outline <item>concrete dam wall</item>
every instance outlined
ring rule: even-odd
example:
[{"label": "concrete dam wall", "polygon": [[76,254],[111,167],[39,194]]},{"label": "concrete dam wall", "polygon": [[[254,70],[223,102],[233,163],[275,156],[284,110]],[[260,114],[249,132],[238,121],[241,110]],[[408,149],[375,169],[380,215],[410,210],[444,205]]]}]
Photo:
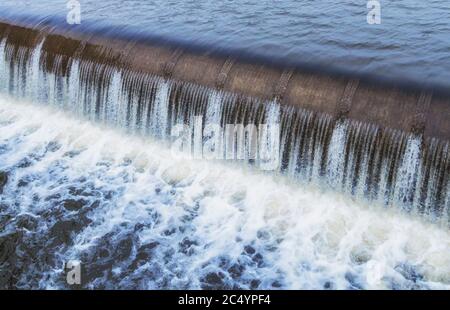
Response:
[{"label": "concrete dam wall", "polygon": [[17,20],[0,20],[0,91],[35,101],[54,105],[82,117],[126,129],[133,133],[155,136],[162,139],[169,139],[172,127],[179,122],[192,126],[199,115],[208,121],[223,124],[280,124],[279,172],[303,182],[319,183],[354,196],[388,206],[396,206],[407,212],[418,213],[433,220],[450,221],[449,151],[450,131],[450,92],[427,86],[422,87],[297,64],[288,64],[268,59],[138,36],[127,36],[113,31],[72,28],[54,23],[23,19]]}]

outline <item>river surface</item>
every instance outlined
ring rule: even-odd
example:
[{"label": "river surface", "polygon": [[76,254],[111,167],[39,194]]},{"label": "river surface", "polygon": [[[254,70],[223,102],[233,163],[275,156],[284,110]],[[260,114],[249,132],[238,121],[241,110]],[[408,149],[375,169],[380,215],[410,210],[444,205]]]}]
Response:
[{"label": "river surface", "polygon": [[[367,1],[363,0],[233,0],[223,1],[201,0],[80,0],[82,21],[105,25],[121,26],[131,30],[199,43],[206,43],[221,47],[247,51],[295,61],[310,62],[354,71],[367,72],[388,77],[450,86],[450,8],[447,0],[433,0],[423,1],[415,0],[381,1],[381,24],[367,24]],[[1,0],[0,10],[43,16],[56,15],[64,18],[69,11],[66,7],[68,0]]]}]

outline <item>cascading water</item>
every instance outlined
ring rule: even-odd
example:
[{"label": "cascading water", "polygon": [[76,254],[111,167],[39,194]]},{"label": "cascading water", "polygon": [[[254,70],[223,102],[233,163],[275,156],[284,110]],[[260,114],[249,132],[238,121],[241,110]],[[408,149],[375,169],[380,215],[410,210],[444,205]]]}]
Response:
[{"label": "cascading water", "polygon": [[[162,79],[148,74],[133,72],[100,62],[49,54],[42,51],[45,39],[41,39],[35,47],[29,49],[9,43],[6,36],[0,43],[1,68],[5,68],[0,83],[12,95],[58,106],[92,120],[122,128],[132,133],[147,134],[166,140],[175,124],[187,124],[194,127],[196,117],[203,116],[202,128],[211,123],[223,126],[227,124],[266,124],[269,133],[275,126],[280,126],[280,138],[269,142],[268,137],[262,137],[273,150],[279,140],[279,155],[276,164],[271,164],[279,171],[302,181],[320,183],[370,201],[378,201],[385,205],[400,205],[407,211],[424,210],[434,218],[448,219],[448,176],[449,172],[448,143],[433,143],[421,137],[401,132],[391,132],[372,125],[348,120],[335,122],[330,116],[282,105],[275,102],[267,103],[251,98],[245,98],[200,86]],[[438,210],[439,216],[432,210]],[[220,152],[230,152],[224,149]]]},{"label": "cascading water", "polygon": [[[343,169],[345,166],[345,156],[346,138],[346,130],[347,124],[337,123],[333,131],[328,150],[327,159],[327,178],[329,183],[332,187],[336,187],[343,184]],[[348,161],[353,162],[352,157]]]},{"label": "cascading water", "polygon": [[131,136],[84,121],[76,120],[57,110],[0,96],[0,169],[9,168],[9,179],[1,198],[0,208],[1,220],[0,245],[5,256],[0,257],[2,278],[12,284],[0,283],[4,287],[33,288],[68,288],[62,267],[67,260],[81,260],[83,267],[83,288],[132,288],[139,289],[172,288],[253,288],[268,289],[285,288],[332,289],[385,288],[450,288],[450,236],[449,231],[413,217],[403,216],[391,210],[381,210],[364,203],[357,203],[342,195],[324,191],[317,187],[289,182],[285,177],[258,173],[251,169],[232,167],[207,161],[174,159],[169,149],[151,140]]},{"label": "cascading water", "polygon": [[[421,154],[433,149],[429,141],[422,141],[421,137],[383,130],[374,126],[348,121],[335,123],[329,116],[301,110],[274,103],[266,103],[253,99],[236,97],[203,87],[162,79],[147,74],[127,72],[109,65],[70,58],[66,77],[57,72],[64,72],[62,56],[41,54],[42,40],[34,50],[11,46],[3,38],[1,48],[2,68],[9,68],[12,72],[3,74],[2,85],[7,85],[10,94],[59,106],[83,116],[122,128],[126,128],[129,132],[149,134],[163,139],[168,137],[173,126],[178,123],[194,124],[195,117],[203,115],[203,125],[210,123],[224,124],[266,124],[269,130],[276,122],[280,124],[280,163],[276,165],[283,172],[302,181],[321,181],[339,190],[388,205],[394,204],[409,205],[404,208],[410,210],[426,209],[429,214],[434,209],[439,209],[440,216],[449,217],[441,212],[448,209],[446,201],[448,178],[448,152],[443,149],[433,148],[438,153],[429,155],[441,159],[432,165],[426,182],[420,175],[427,172],[416,173],[410,169],[421,170],[425,159]],[[55,58],[51,71],[43,70],[49,57]],[[415,145],[415,158],[411,158],[411,144]],[[24,89],[31,89],[31,93],[24,94]]]},{"label": "cascading water", "polygon": [[[9,247],[20,242],[22,251],[33,252],[33,256],[54,252],[48,264],[36,262],[34,271],[17,275],[13,271],[31,262],[18,254],[11,255],[9,278],[18,287],[65,287],[60,278],[63,259],[72,258],[86,262],[90,277],[84,280],[87,287],[186,288],[448,288],[450,284],[449,225],[450,218],[449,147],[447,142],[383,128],[351,120],[336,120],[333,116],[282,104],[276,100],[268,102],[219,90],[134,71],[109,61],[87,59],[83,54],[83,46],[78,47],[74,57],[47,52],[45,36],[33,47],[19,45],[7,34],[0,38],[0,89],[2,93],[0,108],[0,170],[9,174],[0,205],[0,212],[12,221],[1,221],[0,245]],[[226,124],[261,125],[257,158],[244,157],[251,167],[262,168],[262,172],[247,167],[191,160],[173,161],[165,146],[153,140],[170,141],[172,129],[179,124],[187,125],[191,132],[201,131],[209,122],[226,128]],[[192,138],[194,158],[205,153],[203,146],[207,140]],[[218,147],[224,157],[240,158],[234,143],[231,148]],[[267,160],[265,151],[275,147],[276,155]]]}]

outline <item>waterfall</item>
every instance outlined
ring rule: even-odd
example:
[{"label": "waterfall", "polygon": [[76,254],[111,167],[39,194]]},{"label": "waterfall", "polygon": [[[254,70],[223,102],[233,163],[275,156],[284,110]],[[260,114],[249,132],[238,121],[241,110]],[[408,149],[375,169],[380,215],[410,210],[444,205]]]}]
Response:
[{"label": "waterfall", "polygon": [[[72,56],[58,55],[45,51],[45,38],[36,43],[35,47],[19,46],[6,36],[0,39],[0,91],[14,96],[27,98],[33,101],[56,106],[81,117],[125,130],[129,133],[154,136],[160,139],[168,139],[174,126],[181,123],[186,125],[194,131],[202,130],[208,122],[223,126],[227,124],[246,126],[252,124],[259,126],[259,158],[246,160],[251,164],[259,160],[258,167],[264,170],[272,170],[302,182],[313,182],[326,187],[387,206],[400,206],[401,210],[425,215],[435,220],[449,221],[449,153],[448,142],[427,138],[351,120],[336,120],[332,115],[310,111],[282,104],[276,100],[269,102],[216,89],[135,71],[108,60],[91,60],[83,57],[82,47]],[[220,154],[228,151],[221,147]],[[207,140],[193,141],[202,144]],[[201,149],[201,145],[196,145],[194,149]],[[239,152],[238,148],[233,148],[234,152]]]},{"label": "waterfall", "polygon": [[105,105],[106,109],[104,118],[107,122],[108,119],[113,124],[117,124],[120,117],[120,108],[122,104],[122,100],[121,96],[122,90],[121,91],[122,80],[122,76],[119,71],[115,70],[112,75],[112,77],[108,88],[107,97],[107,101]]},{"label": "waterfall", "polygon": [[396,200],[400,202],[409,211],[414,207],[416,195],[415,194],[415,190],[418,179],[421,173],[421,153],[420,149],[421,143],[421,139],[414,137],[407,140],[407,145],[399,169],[399,176],[397,180],[397,184],[395,185],[396,193]]},{"label": "waterfall", "polygon": [[213,90],[209,96],[207,109],[206,116],[206,122],[212,124],[220,124],[222,106],[223,94],[220,92]]},{"label": "waterfall", "polygon": [[28,94],[27,92],[28,97],[34,98],[38,98],[39,88],[39,83],[41,71],[40,68],[40,62],[43,44],[44,44],[44,40],[41,40],[34,50],[31,57],[31,66],[30,64],[28,75],[31,79],[29,88],[27,88]]},{"label": "waterfall", "polygon": [[[153,110],[151,122],[150,121],[154,134],[158,137],[165,138],[167,134],[169,114],[169,98],[170,86],[167,81],[161,81],[158,85],[153,106]],[[136,112],[132,114],[135,115]]]},{"label": "waterfall", "polygon": [[6,56],[5,54],[6,50],[6,38],[2,38],[0,42],[0,91],[4,92],[5,91],[7,90],[7,84],[6,86],[7,81],[7,77],[8,73],[7,69]]},{"label": "waterfall", "polygon": [[[347,123],[337,123],[332,135],[328,150],[327,159],[327,178],[329,183],[332,187],[336,187],[342,184],[344,170],[345,164],[345,151],[347,135]],[[354,160],[349,159],[350,163]]]},{"label": "waterfall", "polygon": [[266,105],[266,111],[267,115],[266,120],[266,124],[264,124],[263,129],[260,133],[261,137],[260,139],[261,149],[261,157],[260,159],[262,163],[261,168],[264,170],[275,170],[279,168],[280,164],[280,146],[282,147],[280,144],[280,105],[276,100]]}]

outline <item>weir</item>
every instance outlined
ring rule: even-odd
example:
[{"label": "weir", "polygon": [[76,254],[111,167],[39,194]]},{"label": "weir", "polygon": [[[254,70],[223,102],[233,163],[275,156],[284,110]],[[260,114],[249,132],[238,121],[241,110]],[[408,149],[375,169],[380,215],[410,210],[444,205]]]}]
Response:
[{"label": "weir", "polygon": [[59,107],[78,116],[126,129],[132,133],[155,136],[162,139],[169,139],[173,125],[181,123],[194,126],[195,118],[201,116],[208,121],[224,124],[280,124],[279,172],[303,182],[316,182],[343,192],[387,206],[398,206],[407,212],[416,213],[434,220],[450,221],[449,147],[450,135],[450,96],[448,92],[430,87],[420,87],[328,70],[317,70],[306,65],[281,63],[257,57],[252,57],[137,36],[127,36],[99,30],[72,28],[49,21],[36,22],[29,19],[0,19],[0,92]]}]

